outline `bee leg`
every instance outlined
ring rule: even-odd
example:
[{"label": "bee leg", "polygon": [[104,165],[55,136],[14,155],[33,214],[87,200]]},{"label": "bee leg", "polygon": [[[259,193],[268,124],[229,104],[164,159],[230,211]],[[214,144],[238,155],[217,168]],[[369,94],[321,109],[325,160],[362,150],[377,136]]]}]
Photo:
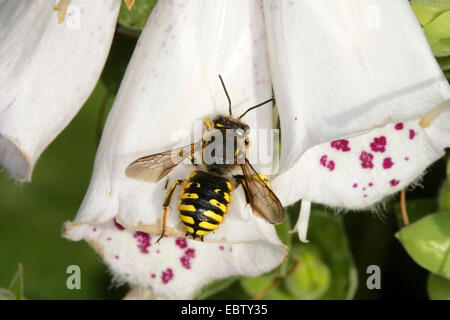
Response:
[{"label": "bee leg", "polygon": [[211,122],[209,117],[207,117],[203,119],[203,125],[205,125],[206,126],[208,130],[212,129],[212,127]]},{"label": "bee leg", "polygon": [[165,234],[166,224],[167,212],[176,187],[183,182],[185,181],[181,180],[176,180],[170,187],[166,193],[163,199],[163,204],[162,225],[162,232],[160,236],[156,242],[157,244],[163,238]]},{"label": "bee leg", "polygon": [[199,165],[195,162],[195,160],[194,156],[189,156],[189,160],[190,159],[192,165],[197,166]]},{"label": "bee leg", "polygon": [[168,208],[166,207],[164,207],[163,210],[163,215],[162,213],[163,218],[162,219],[163,221],[162,232],[160,236],[157,240],[156,243],[158,244],[160,240],[164,237],[165,233],[166,222],[167,212]]},{"label": "bee leg", "polygon": [[202,242],[204,241],[204,236],[201,236],[199,237]]},{"label": "bee leg", "polygon": [[167,190],[169,181],[169,178],[167,178],[164,186],[164,190]]}]

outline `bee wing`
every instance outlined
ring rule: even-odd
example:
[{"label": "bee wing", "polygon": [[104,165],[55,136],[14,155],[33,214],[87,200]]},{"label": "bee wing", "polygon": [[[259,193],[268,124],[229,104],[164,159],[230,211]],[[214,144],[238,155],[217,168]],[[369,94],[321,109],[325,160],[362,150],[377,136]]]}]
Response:
[{"label": "bee wing", "polygon": [[246,159],[245,164],[241,165],[244,178],[243,185],[247,200],[252,208],[254,213],[256,213],[270,223],[275,224],[283,223],[284,215],[282,204],[275,194]]},{"label": "bee wing", "polygon": [[186,146],[169,151],[155,154],[143,157],[136,160],[129,165],[128,166],[125,171],[126,176],[135,179],[150,182],[157,182],[159,181],[170,172],[180,163],[189,156],[194,156],[195,153],[200,150],[201,145],[201,141]]}]

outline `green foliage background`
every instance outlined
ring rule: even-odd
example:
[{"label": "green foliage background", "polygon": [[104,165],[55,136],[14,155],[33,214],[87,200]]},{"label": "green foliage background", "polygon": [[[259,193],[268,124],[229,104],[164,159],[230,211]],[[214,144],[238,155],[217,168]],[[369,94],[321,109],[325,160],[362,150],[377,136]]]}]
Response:
[{"label": "green foliage background", "polygon": [[[291,249],[290,257],[282,266],[270,273],[257,278],[245,278],[235,277],[216,282],[203,289],[198,299],[247,299],[255,296],[281,276],[289,275],[266,295],[264,299],[353,299],[416,298],[450,299],[450,221],[450,183],[446,176],[446,164],[443,158],[430,167],[422,182],[423,187],[407,191],[407,208],[412,225],[404,229],[397,198],[393,198],[378,215],[368,212],[352,212],[337,215],[319,206],[313,206],[308,237],[311,243],[301,244],[296,236],[288,233],[296,221],[300,204],[287,208],[288,218],[286,223],[278,228],[279,236]],[[99,134],[133,50],[137,36],[156,0],[140,0],[131,12],[121,11],[118,28],[107,63],[99,83],[80,112],[43,154],[35,167],[32,184],[19,184],[12,181],[4,174],[0,172],[0,288],[0,298],[55,299],[119,299],[127,292],[126,286],[115,288],[110,285],[110,276],[101,260],[85,242],[71,242],[60,237],[63,222],[73,219],[87,188],[92,171]],[[446,0],[424,1],[411,1],[415,11],[443,71],[450,77],[450,3]],[[79,265],[82,273],[81,290],[68,290],[66,286],[66,268],[73,264]],[[382,271],[381,290],[368,290],[366,284],[368,265],[379,265]],[[425,249],[430,242],[441,244],[443,250],[430,252]],[[289,273],[297,261],[299,266]]]}]

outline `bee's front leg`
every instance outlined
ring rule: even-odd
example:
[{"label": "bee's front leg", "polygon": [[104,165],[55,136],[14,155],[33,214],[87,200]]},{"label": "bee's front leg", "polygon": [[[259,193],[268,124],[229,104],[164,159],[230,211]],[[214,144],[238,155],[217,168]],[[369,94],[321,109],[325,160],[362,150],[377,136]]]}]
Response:
[{"label": "bee's front leg", "polygon": [[156,242],[157,243],[163,238],[165,234],[166,224],[167,212],[172,198],[175,190],[178,185],[184,182],[184,180],[176,180],[170,187],[167,191],[163,199],[163,204],[162,225],[162,232],[160,236]]}]

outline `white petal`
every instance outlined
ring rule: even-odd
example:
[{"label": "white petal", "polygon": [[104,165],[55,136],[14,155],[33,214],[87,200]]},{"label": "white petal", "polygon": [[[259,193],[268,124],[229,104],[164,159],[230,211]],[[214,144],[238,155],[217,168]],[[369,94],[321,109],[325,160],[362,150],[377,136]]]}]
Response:
[{"label": "white petal", "polygon": [[228,277],[234,275],[256,276],[269,271],[282,262],[286,255],[286,248],[276,246],[264,241],[258,241],[239,244],[203,243],[183,238],[168,237],[155,244],[156,238],[144,233],[118,229],[112,221],[101,225],[89,225],[75,226],[71,224],[66,224],[65,236],[73,240],[79,240],[84,239],[92,245],[102,257],[109,267],[118,282],[127,282],[133,285],[151,290],[154,295],[165,298],[174,299],[190,299],[195,297],[201,287],[214,280]]},{"label": "white petal", "polygon": [[30,180],[34,164],[47,145],[59,134],[75,115],[89,96],[98,79],[106,59],[110,46],[120,5],[120,0],[96,1],[73,0],[67,11],[65,22],[59,25],[52,1],[36,1],[18,0],[16,1],[0,1],[0,162],[11,176],[19,180]]},{"label": "white petal", "polygon": [[[91,184],[74,223],[95,223],[108,221],[114,217],[129,228],[154,233],[161,233],[161,216],[166,178],[157,183],[148,183],[127,178],[124,173],[127,165],[141,156],[172,149],[176,144],[183,145],[189,143],[194,121],[200,121],[206,116],[214,116],[228,113],[228,104],[218,77],[222,75],[232,100],[234,114],[239,115],[247,108],[271,97],[271,88],[265,46],[265,34],[262,10],[256,1],[233,0],[220,2],[200,1],[160,1],[153,11],[139,40],[107,122],[97,156]],[[216,232],[205,237],[205,241],[225,241],[235,242],[265,240],[280,244],[273,227],[252,215],[249,207],[244,208],[243,192],[240,188],[233,193],[232,207],[224,222]],[[272,127],[271,105],[267,105],[249,113],[244,119],[253,130]],[[185,232],[179,220],[176,203],[178,198],[176,194],[167,221],[167,235],[184,236]],[[176,179],[184,179],[192,169],[191,165],[179,165],[169,176],[171,184]]]},{"label": "white petal", "polygon": [[352,209],[360,209],[368,207],[380,201],[387,196],[401,190],[417,180],[423,173],[425,169],[444,154],[444,148],[450,146],[450,109],[448,105],[427,129],[422,127],[419,120],[415,120],[393,124],[389,124],[361,136],[325,143],[309,149],[301,158],[294,167],[279,176],[271,183],[284,205],[291,204],[301,198],[331,206]]},{"label": "white petal", "polygon": [[307,233],[311,208],[311,202],[306,200],[302,200],[298,220],[296,224],[296,225],[292,231],[297,231],[298,233],[299,238],[301,242],[308,243],[307,237]]},{"label": "white petal", "polygon": [[323,142],[366,132],[380,125],[415,119],[450,97],[450,89],[430,50],[421,28],[407,0],[389,1],[370,0],[348,1],[325,0],[319,1],[284,1],[264,0],[264,6],[274,90],[280,115],[282,134],[282,149],[281,170],[286,170],[296,162],[307,148]]}]

